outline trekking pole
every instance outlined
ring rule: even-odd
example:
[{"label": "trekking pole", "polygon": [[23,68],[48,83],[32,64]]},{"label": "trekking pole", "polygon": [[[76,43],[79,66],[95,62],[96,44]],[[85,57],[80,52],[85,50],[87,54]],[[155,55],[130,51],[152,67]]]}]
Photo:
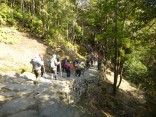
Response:
[{"label": "trekking pole", "polygon": [[60,77],[62,80],[62,72],[61,61],[60,64]]}]

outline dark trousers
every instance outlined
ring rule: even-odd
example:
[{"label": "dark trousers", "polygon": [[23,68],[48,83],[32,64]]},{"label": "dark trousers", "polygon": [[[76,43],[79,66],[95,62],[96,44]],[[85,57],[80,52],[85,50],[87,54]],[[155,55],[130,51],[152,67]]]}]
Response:
[{"label": "dark trousers", "polygon": [[67,76],[68,77],[70,77],[71,72],[70,69],[68,69],[66,70]]},{"label": "dark trousers", "polygon": [[60,65],[57,65],[57,72],[60,72]]},{"label": "dark trousers", "polygon": [[81,74],[81,70],[79,69],[77,70],[76,71],[76,76],[79,76],[79,78]]},{"label": "dark trousers", "polygon": [[34,70],[34,74],[35,74],[37,81],[39,79],[41,72],[40,70]]},{"label": "dark trousers", "polygon": [[82,68],[81,71],[82,75],[84,75],[85,69],[86,68]]},{"label": "dark trousers", "polygon": [[98,63],[98,70],[101,70],[101,63]]},{"label": "dark trousers", "polygon": [[45,72],[45,68],[42,64],[41,69],[41,77],[43,77],[43,75]]}]

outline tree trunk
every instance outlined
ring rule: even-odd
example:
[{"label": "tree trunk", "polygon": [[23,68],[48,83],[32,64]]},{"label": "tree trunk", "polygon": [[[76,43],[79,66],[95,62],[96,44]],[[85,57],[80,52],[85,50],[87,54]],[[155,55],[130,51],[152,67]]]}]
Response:
[{"label": "tree trunk", "polygon": [[[44,12],[42,14],[42,20],[43,24],[42,31],[42,36],[44,37],[46,29],[45,14]],[[44,4],[44,0],[42,0],[42,7],[43,11],[44,11],[45,7]]]},{"label": "tree trunk", "polygon": [[[66,31],[67,41],[69,38],[69,25],[67,21],[67,27]],[[67,18],[68,20],[68,17]]]},{"label": "tree trunk", "polygon": [[35,10],[35,0],[32,0],[31,5],[32,3],[31,9],[32,17],[31,21],[33,25],[34,20]]},{"label": "tree trunk", "polygon": [[23,19],[22,17],[22,27],[24,27],[24,17],[25,19],[24,12],[24,0],[22,0],[21,3],[22,15]]},{"label": "tree trunk", "polygon": [[116,96],[116,89],[118,88],[116,88],[118,76],[118,59],[117,61],[118,57],[118,41],[117,37],[118,33],[118,9],[117,11],[118,5],[118,0],[115,0],[116,4],[115,17],[115,35],[114,44],[115,50],[114,65],[114,78],[113,91],[113,95]]},{"label": "tree trunk", "polygon": [[12,21],[14,18],[14,10],[15,0],[13,0],[11,4],[12,12]]},{"label": "tree trunk", "polygon": [[120,80],[118,85],[117,87],[118,89],[120,85],[123,78],[123,62],[120,62]]}]

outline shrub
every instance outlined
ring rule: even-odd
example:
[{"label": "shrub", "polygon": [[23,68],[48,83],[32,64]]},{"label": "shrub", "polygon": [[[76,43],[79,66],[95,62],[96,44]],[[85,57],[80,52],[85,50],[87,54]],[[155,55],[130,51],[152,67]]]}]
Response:
[{"label": "shrub", "polygon": [[13,25],[15,21],[14,21],[13,17],[12,13],[13,15],[13,9],[12,9],[4,3],[1,3],[0,6],[0,24],[3,25],[8,23],[9,24]]},{"label": "shrub", "polygon": [[132,82],[136,83],[137,84],[141,81],[145,81],[140,79],[146,78],[145,77],[147,72],[147,68],[143,63],[138,60],[134,59],[136,60],[130,61],[125,62],[124,67],[124,72],[125,70],[124,75],[125,77],[126,75],[126,78]]}]

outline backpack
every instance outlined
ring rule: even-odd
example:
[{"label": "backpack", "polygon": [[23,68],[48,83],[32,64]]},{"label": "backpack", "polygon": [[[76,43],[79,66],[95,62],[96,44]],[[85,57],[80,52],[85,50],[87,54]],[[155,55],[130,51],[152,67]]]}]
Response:
[{"label": "backpack", "polygon": [[78,67],[79,69],[83,69],[84,67],[82,64],[78,64]]},{"label": "backpack", "polygon": [[82,69],[82,65],[80,64],[76,64],[75,67],[76,70],[81,70]]},{"label": "backpack", "polygon": [[86,68],[84,67],[86,66],[82,63],[80,63],[81,70],[82,69]]},{"label": "backpack", "polygon": [[51,68],[55,68],[57,65],[55,63],[55,59],[51,59],[50,62],[50,66]]},{"label": "backpack", "polygon": [[35,58],[33,58],[33,60],[32,58],[30,62],[35,70],[39,70],[41,66],[41,63]]},{"label": "backpack", "polygon": [[65,65],[65,70],[70,70],[70,65],[71,64],[67,63]]},{"label": "backpack", "polygon": [[78,64],[78,60],[75,60],[74,62],[74,66],[76,66]]}]

